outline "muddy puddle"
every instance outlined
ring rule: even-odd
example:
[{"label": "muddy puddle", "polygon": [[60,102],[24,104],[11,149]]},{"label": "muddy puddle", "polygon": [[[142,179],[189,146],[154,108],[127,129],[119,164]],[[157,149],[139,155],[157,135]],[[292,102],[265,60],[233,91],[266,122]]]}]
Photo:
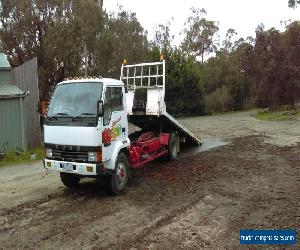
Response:
[{"label": "muddy puddle", "polygon": [[203,139],[203,143],[201,146],[195,147],[181,147],[180,152],[180,157],[184,156],[193,155],[202,152],[210,150],[215,148],[224,146],[230,143],[218,138],[205,138]]}]

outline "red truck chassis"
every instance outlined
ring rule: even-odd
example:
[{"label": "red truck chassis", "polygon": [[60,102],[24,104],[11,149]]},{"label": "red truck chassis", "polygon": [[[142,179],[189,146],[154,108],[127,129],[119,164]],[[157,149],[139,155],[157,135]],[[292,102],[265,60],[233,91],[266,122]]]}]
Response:
[{"label": "red truck chassis", "polygon": [[168,150],[169,138],[169,134],[167,133],[160,133],[158,137],[153,134],[155,133],[150,132],[146,132],[141,135],[136,141],[133,141],[129,147],[129,159],[131,168],[139,168],[143,166],[145,164],[155,159],[167,154]]}]

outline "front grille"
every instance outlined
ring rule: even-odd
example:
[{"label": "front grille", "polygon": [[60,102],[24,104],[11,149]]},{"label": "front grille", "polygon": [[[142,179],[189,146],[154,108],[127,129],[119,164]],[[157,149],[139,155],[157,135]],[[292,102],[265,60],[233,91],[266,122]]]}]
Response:
[{"label": "front grille", "polygon": [[84,162],[82,163],[88,162],[88,152],[78,151],[73,151],[59,150],[53,149],[52,152],[52,159],[55,160],[63,161],[76,162]]}]

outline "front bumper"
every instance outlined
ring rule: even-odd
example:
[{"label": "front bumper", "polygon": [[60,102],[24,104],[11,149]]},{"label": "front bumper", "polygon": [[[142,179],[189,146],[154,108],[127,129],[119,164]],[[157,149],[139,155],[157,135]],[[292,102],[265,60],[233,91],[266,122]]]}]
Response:
[{"label": "front bumper", "polygon": [[61,172],[76,174],[84,176],[94,176],[105,175],[110,173],[110,170],[108,170],[101,164],[84,163],[72,162],[61,161],[46,159],[42,162],[44,162],[44,166],[47,170]]}]

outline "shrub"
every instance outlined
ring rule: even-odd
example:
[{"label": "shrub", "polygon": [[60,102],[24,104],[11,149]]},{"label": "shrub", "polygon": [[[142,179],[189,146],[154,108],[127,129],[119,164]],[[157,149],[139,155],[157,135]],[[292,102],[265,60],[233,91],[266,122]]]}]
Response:
[{"label": "shrub", "polygon": [[206,104],[206,111],[207,113],[214,112],[222,112],[231,111],[232,109],[232,97],[229,92],[228,88],[224,86],[225,87],[219,88],[215,91],[211,93],[205,98]]}]

